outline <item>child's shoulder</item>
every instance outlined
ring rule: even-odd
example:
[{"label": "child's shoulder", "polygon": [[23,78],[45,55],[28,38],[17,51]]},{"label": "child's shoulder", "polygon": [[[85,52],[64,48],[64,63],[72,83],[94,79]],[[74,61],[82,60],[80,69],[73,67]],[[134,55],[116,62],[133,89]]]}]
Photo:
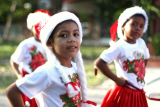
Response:
[{"label": "child's shoulder", "polygon": [[116,43],[117,44],[123,44],[124,42],[124,40],[123,39],[119,39]]},{"label": "child's shoulder", "polygon": [[25,39],[19,44],[25,44],[32,43],[34,41],[34,37],[30,37]]},{"label": "child's shoulder", "polygon": [[123,39],[119,39],[115,44],[115,46],[120,48],[120,47],[124,46],[125,42]]},{"label": "child's shoulder", "polygon": [[141,38],[138,38],[137,41],[139,44],[144,45],[145,45],[145,41]]},{"label": "child's shoulder", "polygon": [[141,41],[143,42],[145,41],[141,38],[138,38],[137,41]]},{"label": "child's shoulder", "polygon": [[44,68],[42,69],[48,70],[52,69],[52,70],[56,68],[56,66],[55,66],[49,62],[48,61],[40,67]]},{"label": "child's shoulder", "polygon": [[76,63],[72,61],[71,62],[72,66],[76,69],[77,69]]},{"label": "child's shoulder", "polygon": [[35,71],[36,72],[40,72],[44,74],[49,75],[52,73],[55,73],[53,74],[58,73],[54,71],[57,71],[57,68],[53,65],[47,62],[46,63],[38,67]]}]

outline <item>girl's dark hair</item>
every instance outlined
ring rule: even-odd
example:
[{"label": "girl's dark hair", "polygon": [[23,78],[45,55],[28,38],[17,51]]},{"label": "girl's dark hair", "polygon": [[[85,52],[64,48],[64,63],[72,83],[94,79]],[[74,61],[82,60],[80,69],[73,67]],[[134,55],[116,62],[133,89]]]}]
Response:
[{"label": "girl's dark hair", "polygon": [[134,17],[141,17],[145,20],[146,20],[144,15],[140,14],[136,14],[130,17],[129,19],[127,19],[125,23],[124,23],[122,27],[124,27],[126,23],[130,20],[130,18]]}]

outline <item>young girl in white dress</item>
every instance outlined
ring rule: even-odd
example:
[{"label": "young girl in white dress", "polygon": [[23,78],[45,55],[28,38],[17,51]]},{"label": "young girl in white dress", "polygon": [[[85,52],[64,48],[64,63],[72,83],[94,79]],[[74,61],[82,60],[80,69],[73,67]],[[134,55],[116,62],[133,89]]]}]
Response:
[{"label": "young girl in white dress", "polygon": [[[145,66],[147,65],[147,61],[150,57],[148,49],[144,41],[141,37],[146,31],[147,30],[148,22],[148,18],[146,13],[141,7],[135,6],[134,7],[128,8],[121,14],[118,20],[118,27],[119,28],[115,27],[115,30],[117,30],[118,36],[120,39],[116,42],[108,49],[103,52],[100,56],[100,57],[95,60],[94,64],[103,74],[111,79],[115,82],[115,85],[110,88],[107,93],[102,102],[101,107],[148,107],[147,101],[144,93],[143,88],[145,84]],[[110,64],[113,60],[114,62],[116,67],[116,71],[117,75],[116,75],[108,68],[107,64]],[[135,86],[136,88],[133,87],[127,84],[131,84]]]},{"label": "young girl in white dress", "polygon": [[48,61],[43,65],[37,68],[33,73],[22,78],[18,80],[7,88],[6,91],[7,96],[12,106],[18,107],[24,107],[20,95],[23,91],[29,98],[35,97],[38,107],[90,107],[97,104],[88,100],[88,96],[87,83],[82,57],[80,50],[80,45],[82,41],[82,27],[80,22],[77,16],[72,13],[68,12],[60,12],[50,17],[49,20],[40,23],[35,26],[37,33],[40,34],[40,38],[42,43],[45,48],[47,55]]}]

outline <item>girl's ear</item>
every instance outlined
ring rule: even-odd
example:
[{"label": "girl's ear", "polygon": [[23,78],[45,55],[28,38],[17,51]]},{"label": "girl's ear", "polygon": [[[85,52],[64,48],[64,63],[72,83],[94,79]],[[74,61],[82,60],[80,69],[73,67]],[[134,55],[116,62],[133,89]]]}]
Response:
[{"label": "girl's ear", "polygon": [[124,30],[125,30],[124,26],[122,26],[122,32],[124,35]]},{"label": "girl's ear", "polygon": [[52,47],[52,40],[49,38],[46,44],[48,47]]},{"label": "girl's ear", "polygon": [[122,34],[124,34],[124,29],[125,29],[123,25],[122,27]]},{"label": "girl's ear", "polygon": [[124,30],[124,26],[122,26],[122,30]]}]

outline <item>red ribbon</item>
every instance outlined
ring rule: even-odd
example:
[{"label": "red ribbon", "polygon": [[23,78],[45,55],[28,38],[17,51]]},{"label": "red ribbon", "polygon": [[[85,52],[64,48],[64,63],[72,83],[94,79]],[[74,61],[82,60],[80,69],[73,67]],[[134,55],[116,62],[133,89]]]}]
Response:
[{"label": "red ribbon", "polygon": [[66,84],[66,88],[68,84],[71,84],[75,91],[77,91],[76,84],[77,83],[72,82],[70,82]]},{"label": "red ribbon", "polygon": [[126,81],[126,84],[140,91],[145,93],[146,92],[142,89],[137,88],[137,87],[130,83],[131,82]]},{"label": "red ribbon", "polygon": [[160,99],[155,98],[151,98],[147,97],[149,100],[160,101]]},{"label": "red ribbon", "polygon": [[91,104],[95,106],[98,104],[92,101],[88,100],[85,102],[81,100],[82,103],[86,103]]},{"label": "red ribbon", "polygon": [[97,74],[97,68],[95,68],[95,77]]},{"label": "red ribbon", "polygon": [[[135,86],[127,81],[126,80],[126,84],[133,87],[134,88],[144,93],[147,93],[142,89],[140,89]],[[146,96],[148,99],[156,101],[160,101],[160,99],[154,98],[150,98],[147,96]]]}]

